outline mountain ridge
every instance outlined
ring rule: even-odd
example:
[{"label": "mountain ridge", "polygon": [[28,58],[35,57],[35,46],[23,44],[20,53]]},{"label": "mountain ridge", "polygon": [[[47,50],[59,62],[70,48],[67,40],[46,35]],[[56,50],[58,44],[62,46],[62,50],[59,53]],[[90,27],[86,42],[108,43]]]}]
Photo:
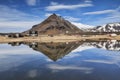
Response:
[{"label": "mountain ridge", "polygon": [[114,23],[109,23],[102,26],[98,26],[88,31],[95,32],[120,32],[120,22],[116,22]]}]

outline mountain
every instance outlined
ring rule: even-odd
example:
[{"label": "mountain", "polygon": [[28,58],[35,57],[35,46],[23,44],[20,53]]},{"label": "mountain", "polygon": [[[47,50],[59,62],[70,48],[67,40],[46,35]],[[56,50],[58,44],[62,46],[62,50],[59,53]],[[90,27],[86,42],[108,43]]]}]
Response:
[{"label": "mountain", "polygon": [[112,23],[106,24],[102,26],[98,26],[95,28],[91,29],[92,32],[120,32],[120,22],[116,23]]},{"label": "mountain", "polygon": [[53,14],[50,16],[45,20],[41,23],[33,26],[31,29],[24,32],[23,33],[25,34],[29,34],[30,31],[35,31],[39,33],[37,34],[59,34],[64,33],[62,34],[67,33],[72,33],[70,34],[75,33],[77,33],[83,31],[81,30],[77,27],[68,21],[61,17],[56,15],[57,14]]}]

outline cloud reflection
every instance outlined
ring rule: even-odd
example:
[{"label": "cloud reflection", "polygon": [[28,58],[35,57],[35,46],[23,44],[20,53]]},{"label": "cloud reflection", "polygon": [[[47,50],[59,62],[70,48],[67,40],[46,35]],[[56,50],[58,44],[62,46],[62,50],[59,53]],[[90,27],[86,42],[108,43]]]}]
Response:
[{"label": "cloud reflection", "polygon": [[94,60],[90,59],[92,60],[83,60],[86,62],[96,63],[109,64],[113,64],[115,63],[110,60]]},{"label": "cloud reflection", "polygon": [[28,73],[28,77],[33,78],[37,76],[37,70],[30,70]]},{"label": "cloud reflection", "polygon": [[62,66],[64,65],[52,64],[50,64],[46,66],[49,67],[47,68],[54,70],[56,70],[56,72],[66,70],[77,70],[81,71],[85,73],[89,73],[87,72],[92,73],[93,68],[87,67],[82,67],[73,65],[65,66],[67,65]]}]

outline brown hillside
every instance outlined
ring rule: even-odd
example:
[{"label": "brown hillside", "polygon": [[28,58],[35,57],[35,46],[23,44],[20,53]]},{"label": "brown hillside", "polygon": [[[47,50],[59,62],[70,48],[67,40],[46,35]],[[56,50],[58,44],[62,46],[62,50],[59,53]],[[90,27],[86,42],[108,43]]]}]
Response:
[{"label": "brown hillside", "polygon": [[45,20],[41,23],[33,26],[31,29],[24,32],[22,33],[27,34],[31,31],[35,31],[39,34],[59,34],[64,33],[62,34],[67,33],[72,33],[70,34],[75,33],[77,33],[83,31],[81,30],[74,25],[72,24],[68,21],[59,16],[55,15],[57,14],[53,14],[50,16]]}]

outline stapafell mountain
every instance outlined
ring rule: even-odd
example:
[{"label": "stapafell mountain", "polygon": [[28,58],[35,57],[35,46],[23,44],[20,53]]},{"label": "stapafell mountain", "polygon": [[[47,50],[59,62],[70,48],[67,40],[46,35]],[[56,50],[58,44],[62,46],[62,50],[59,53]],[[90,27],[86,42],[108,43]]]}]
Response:
[{"label": "stapafell mountain", "polygon": [[51,35],[58,34],[63,34],[68,33],[69,34],[73,34],[78,33],[83,31],[81,30],[74,25],[72,24],[68,21],[63,18],[62,17],[55,14],[53,14],[50,16],[45,20],[41,23],[33,26],[32,28],[22,33],[25,34],[29,34],[29,32],[36,32],[39,34],[37,35],[46,34],[53,34]]}]

